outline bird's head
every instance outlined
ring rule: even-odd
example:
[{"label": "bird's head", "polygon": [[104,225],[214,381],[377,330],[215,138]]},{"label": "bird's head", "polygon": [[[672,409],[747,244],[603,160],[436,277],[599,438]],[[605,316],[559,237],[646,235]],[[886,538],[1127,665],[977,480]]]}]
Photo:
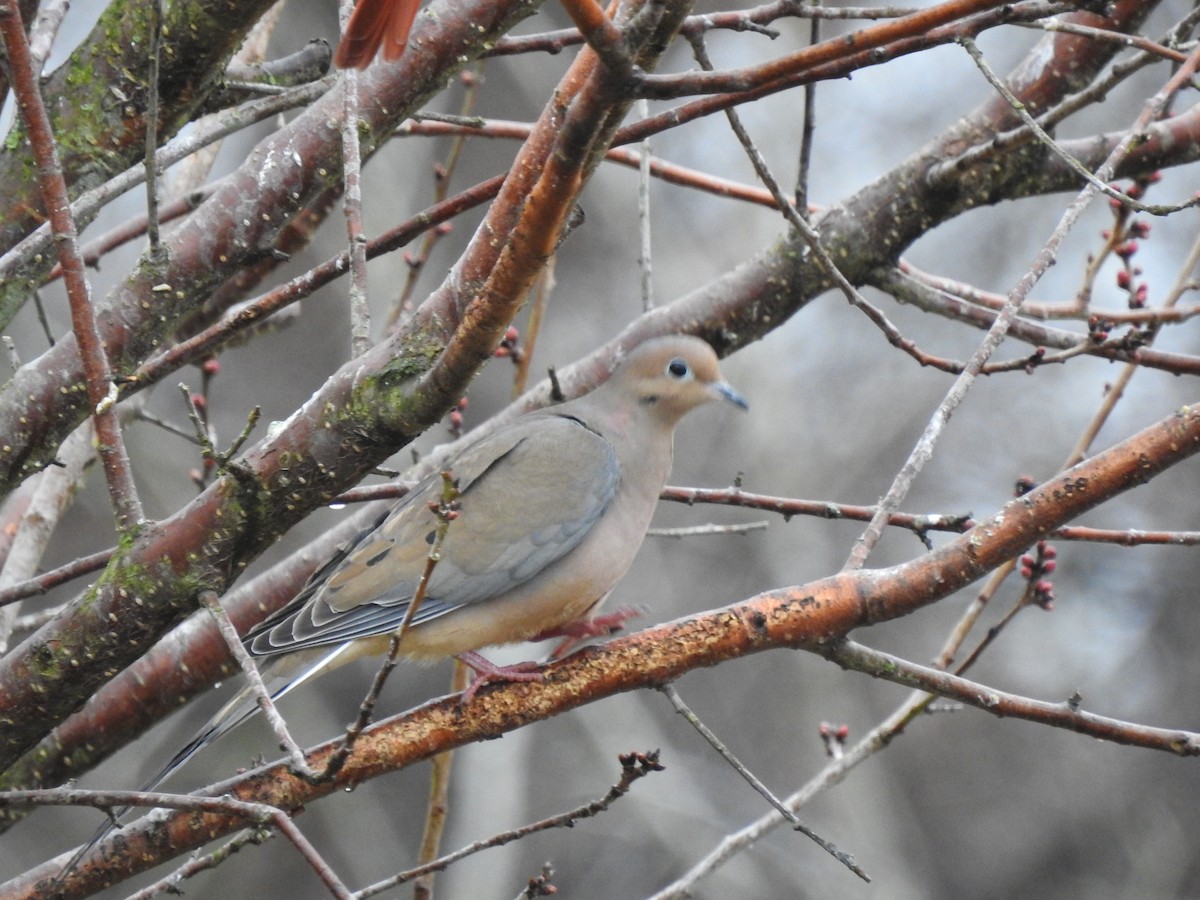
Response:
[{"label": "bird's head", "polygon": [[609,381],[609,389],[634,400],[639,409],[648,411],[663,422],[672,425],[690,410],[713,400],[722,400],[748,410],[748,403],[722,376],[716,354],[708,344],[699,338],[688,336],[671,336],[649,340],[635,348],[618,367]]}]

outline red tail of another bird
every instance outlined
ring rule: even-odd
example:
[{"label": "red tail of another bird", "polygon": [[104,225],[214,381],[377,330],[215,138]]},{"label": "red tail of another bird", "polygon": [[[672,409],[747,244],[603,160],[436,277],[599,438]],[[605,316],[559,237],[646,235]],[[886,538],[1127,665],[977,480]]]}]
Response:
[{"label": "red tail of another bird", "polygon": [[391,61],[398,59],[404,51],[410,29],[420,6],[420,0],[359,0],[350,18],[335,54],[334,61],[339,68],[364,68],[369,65],[382,46],[384,60]]}]

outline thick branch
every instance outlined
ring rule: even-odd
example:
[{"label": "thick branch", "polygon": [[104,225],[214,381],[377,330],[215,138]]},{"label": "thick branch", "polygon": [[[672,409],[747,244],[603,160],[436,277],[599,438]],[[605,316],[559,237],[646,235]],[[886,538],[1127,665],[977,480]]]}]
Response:
[{"label": "thick branch", "polygon": [[[162,267],[147,259],[98,306],[97,318],[114,373],[128,375],[166,339],[178,324],[200,309],[213,289],[272,252],[291,219],[332,187],[340,170],[341,145],[336,124],[342,116],[341,92],[336,88],[263,142],[248,158],[163,245],[169,261]],[[454,11],[437,18],[423,16],[414,33],[426,39],[397,66],[377,67],[360,80],[364,95],[372,98],[360,109],[365,153],[392,131],[398,123],[519,18],[533,11],[533,0],[441,0]],[[69,336],[37,359],[22,367],[0,393],[0,433],[6,436],[0,451],[0,493],[49,462],[57,445],[85,414],[77,346]]]},{"label": "thick branch", "polygon": [[[137,163],[144,151],[147,94],[145,54],[152,20],[143,2],[111,2],[86,40],[43,86],[44,96],[55,99],[48,110],[66,177],[75,196]],[[193,0],[169,4],[165,21],[159,84],[159,139],[166,139],[189,121],[205,102],[225,65],[252,26],[274,0]],[[0,252],[7,250],[39,224],[37,186],[27,175],[31,157],[22,135],[19,151],[0,154]],[[23,277],[0,284],[0,327],[6,324],[28,296],[28,285]],[[42,260],[42,273],[52,260]]]}]

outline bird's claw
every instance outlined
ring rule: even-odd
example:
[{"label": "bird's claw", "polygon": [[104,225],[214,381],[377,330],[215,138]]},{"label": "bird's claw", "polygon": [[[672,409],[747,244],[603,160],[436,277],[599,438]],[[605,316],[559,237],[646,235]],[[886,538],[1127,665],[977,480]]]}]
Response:
[{"label": "bird's claw", "polygon": [[470,703],[480,689],[488,684],[496,682],[541,682],[545,680],[538,663],[530,661],[499,667],[474,651],[459,654],[458,659],[470,668],[476,675],[461,697],[461,703]]}]

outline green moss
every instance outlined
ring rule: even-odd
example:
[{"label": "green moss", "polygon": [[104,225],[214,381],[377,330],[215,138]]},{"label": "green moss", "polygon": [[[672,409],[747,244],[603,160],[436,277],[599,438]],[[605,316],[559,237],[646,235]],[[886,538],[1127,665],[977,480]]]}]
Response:
[{"label": "green moss", "polygon": [[378,421],[381,417],[396,424],[400,430],[406,429],[404,424],[420,418],[413,407],[413,399],[408,390],[413,380],[420,377],[430,369],[445,348],[442,341],[415,335],[409,337],[400,351],[373,377],[367,378],[356,384],[344,408],[327,410],[326,414],[331,421],[362,424]]}]

